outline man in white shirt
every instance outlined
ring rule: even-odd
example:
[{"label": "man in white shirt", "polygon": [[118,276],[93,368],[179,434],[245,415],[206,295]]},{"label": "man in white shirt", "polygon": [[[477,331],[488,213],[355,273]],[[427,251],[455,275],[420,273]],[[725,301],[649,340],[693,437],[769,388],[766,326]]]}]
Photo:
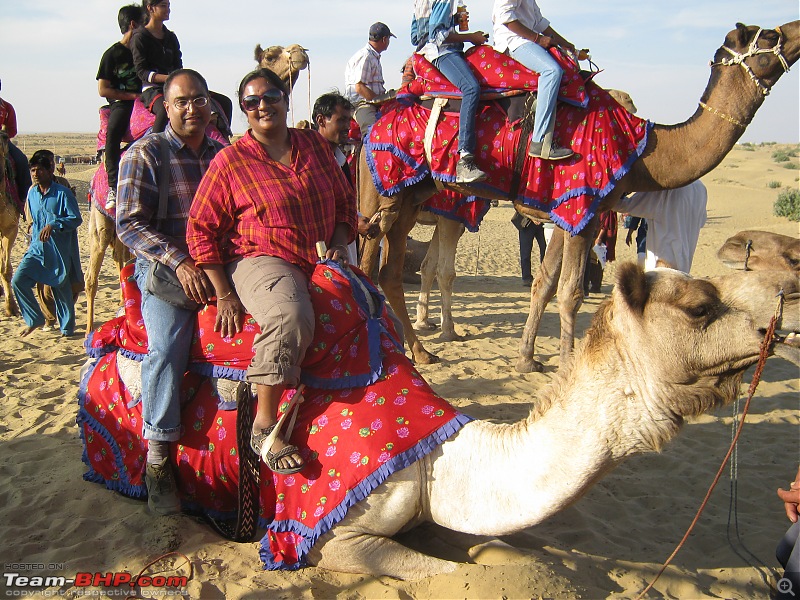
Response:
[{"label": "man in white shirt", "polygon": [[528,154],[533,157],[549,160],[562,160],[575,154],[571,149],[558,147],[554,142],[548,155],[544,155],[543,146],[543,138],[552,127],[563,70],[549,53],[548,48],[558,46],[574,52],[576,47],[551,28],[549,21],[543,17],[535,0],[495,0],[492,17],[493,25],[494,48],[499,52],[508,52],[511,57],[539,75],[536,111]]},{"label": "man in white shirt", "polygon": [[345,72],[345,96],[355,107],[354,117],[360,128],[362,135],[366,134],[368,128],[376,122],[378,108],[374,102],[388,98],[384,84],[380,54],[388,49],[391,37],[396,37],[384,23],[376,22],[370,27],[368,44],[351,57],[347,64]]},{"label": "man in white shirt", "polygon": [[699,179],[687,185],[676,189],[648,192],[638,192],[617,202],[614,210],[647,219],[648,227],[646,245],[645,270],[651,270],[657,267],[669,267],[689,274],[699,237],[699,232],[706,222],[707,214],[707,189]]}]

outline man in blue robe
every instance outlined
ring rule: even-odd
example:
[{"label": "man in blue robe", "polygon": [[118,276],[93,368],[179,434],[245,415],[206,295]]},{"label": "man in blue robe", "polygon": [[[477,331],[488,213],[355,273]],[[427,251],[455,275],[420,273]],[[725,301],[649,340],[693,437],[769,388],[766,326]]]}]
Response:
[{"label": "man in blue robe", "polygon": [[75,314],[72,281],[82,278],[77,230],[83,221],[76,198],[70,189],[54,181],[55,164],[47,151],[37,151],[29,161],[33,184],[28,192],[27,202],[32,221],[30,244],[15,272],[12,282],[12,287],[26,325],[20,333],[23,338],[45,324],[45,317],[36,299],[34,289],[37,283],[52,286],[56,311],[62,336],[73,336],[75,328]]}]

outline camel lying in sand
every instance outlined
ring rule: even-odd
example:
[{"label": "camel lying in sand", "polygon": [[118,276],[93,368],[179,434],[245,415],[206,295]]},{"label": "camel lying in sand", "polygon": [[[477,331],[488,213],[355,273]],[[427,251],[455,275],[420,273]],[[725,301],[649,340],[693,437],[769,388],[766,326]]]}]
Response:
[{"label": "camel lying in sand", "polygon": [[726,266],[734,269],[747,270],[784,270],[800,274],[800,239],[776,233],[751,230],[744,230],[727,239],[716,255]]},{"label": "camel lying in sand", "polygon": [[392,475],[369,496],[352,507],[344,519],[318,541],[309,555],[312,563],[331,570],[415,579],[454,570],[457,564],[412,551],[390,537],[427,520],[457,531],[481,535],[503,535],[534,526],[578,500],[592,485],[629,456],[658,451],[678,433],[685,419],[728,403],[738,395],[744,370],[757,362],[764,333],[776,309],[776,294],[783,289],[785,303],[779,328],[797,331],[800,327],[800,278],[785,272],[740,272],[704,281],[666,268],[645,273],[631,263],[620,266],[616,288],[594,317],[585,339],[535,404],[527,418],[511,425],[475,420],[420,461]]}]

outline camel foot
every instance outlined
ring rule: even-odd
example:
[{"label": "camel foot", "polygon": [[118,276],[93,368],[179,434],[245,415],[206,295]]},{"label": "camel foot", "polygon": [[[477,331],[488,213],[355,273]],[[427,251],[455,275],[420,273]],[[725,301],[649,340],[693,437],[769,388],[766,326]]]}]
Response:
[{"label": "camel foot", "polygon": [[465,336],[458,335],[455,331],[442,331],[439,337],[439,341],[451,342],[455,341],[460,342],[465,340]]},{"label": "camel foot", "polygon": [[520,357],[517,361],[515,365],[515,370],[520,373],[543,372],[545,366],[540,362],[532,358],[528,359],[529,358]]},{"label": "camel foot", "polygon": [[424,365],[435,364],[441,362],[441,360],[438,356],[431,353],[423,349],[413,353],[413,360],[415,364],[419,365],[424,364]]},{"label": "camel foot", "polygon": [[431,331],[435,330],[439,326],[435,323],[430,321],[417,321],[412,324],[415,331]]}]

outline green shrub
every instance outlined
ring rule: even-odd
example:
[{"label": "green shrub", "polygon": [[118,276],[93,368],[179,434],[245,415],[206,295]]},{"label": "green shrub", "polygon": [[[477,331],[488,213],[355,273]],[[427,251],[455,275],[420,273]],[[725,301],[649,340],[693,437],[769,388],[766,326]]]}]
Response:
[{"label": "green shrub", "polygon": [[800,169],[800,164],[791,162],[787,162],[782,166],[786,169]]},{"label": "green shrub", "polygon": [[773,180],[767,183],[767,187],[772,188],[780,188],[782,184],[778,181]]},{"label": "green shrub", "polygon": [[772,153],[772,159],[776,162],[786,162],[790,161],[790,155],[786,151],[778,150]]},{"label": "green shrub", "polygon": [[800,190],[794,189],[780,192],[774,204],[773,208],[775,216],[785,217],[793,221],[800,221]]}]

